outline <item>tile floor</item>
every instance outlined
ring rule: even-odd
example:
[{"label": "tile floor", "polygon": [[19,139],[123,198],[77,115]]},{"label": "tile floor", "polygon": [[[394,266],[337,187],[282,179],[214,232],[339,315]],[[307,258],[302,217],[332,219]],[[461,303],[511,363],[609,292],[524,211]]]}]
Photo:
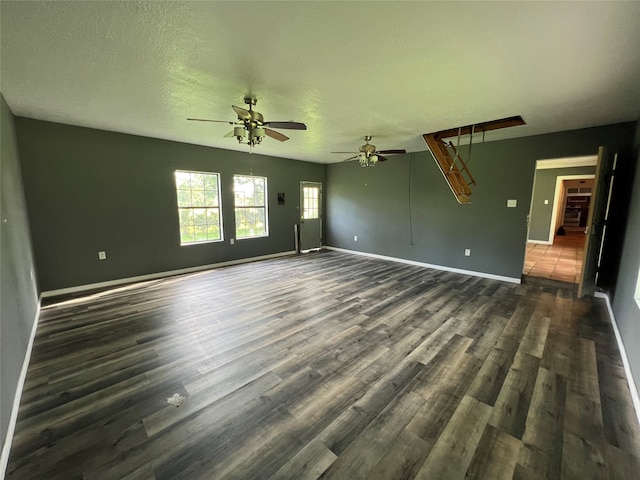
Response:
[{"label": "tile floor", "polygon": [[523,273],[531,276],[573,283],[578,283],[582,268],[582,259],[584,250],[585,236],[584,231],[569,231],[563,236],[556,236],[553,245],[548,245],[532,243],[527,243],[525,262]]}]

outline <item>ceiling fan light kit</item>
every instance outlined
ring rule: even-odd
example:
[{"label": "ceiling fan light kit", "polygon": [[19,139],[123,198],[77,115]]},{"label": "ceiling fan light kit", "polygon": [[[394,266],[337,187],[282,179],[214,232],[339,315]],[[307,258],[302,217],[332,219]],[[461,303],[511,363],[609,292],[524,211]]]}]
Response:
[{"label": "ceiling fan light kit", "polygon": [[238,140],[241,143],[246,134],[245,129],[244,127],[234,127],[233,134]]},{"label": "ceiling fan light kit", "polygon": [[307,128],[304,123],[289,121],[269,122],[265,122],[262,114],[253,110],[253,106],[257,105],[257,99],[253,97],[245,97],[244,102],[249,108],[248,110],[244,108],[233,105],[232,106],[238,117],[237,121],[209,120],[211,119],[188,118],[189,121],[198,121],[218,123],[228,123],[232,125],[238,125],[230,132],[225,135],[225,137],[235,137],[240,144],[245,144],[249,145],[250,153],[255,146],[260,144],[266,135],[274,139],[283,142],[290,138],[277,131],[267,127],[271,126],[275,128],[298,130],[306,130]]},{"label": "ceiling fan light kit", "polygon": [[376,155],[372,155],[368,157],[367,157],[365,153],[360,153],[359,156],[359,162],[362,167],[375,166],[378,162],[378,156]]}]

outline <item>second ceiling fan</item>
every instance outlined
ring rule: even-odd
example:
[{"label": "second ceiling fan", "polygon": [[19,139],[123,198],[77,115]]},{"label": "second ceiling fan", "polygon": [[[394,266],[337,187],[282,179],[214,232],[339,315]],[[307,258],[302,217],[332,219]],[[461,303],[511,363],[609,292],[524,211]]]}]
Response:
[{"label": "second ceiling fan", "polygon": [[[374,166],[379,162],[383,162],[388,160],[384,155],[405,154],[407,150],[401,149],[381,150],[377,150],[375,145],[369,143],[373,136],[364,136],[365,145],[360,146],[359,151],[354,153],[352,157],[348,158],[343,161],[349,161],[357,159],[362,167]],[[353,152],[332,152],[330,153],[349,154]]]}]

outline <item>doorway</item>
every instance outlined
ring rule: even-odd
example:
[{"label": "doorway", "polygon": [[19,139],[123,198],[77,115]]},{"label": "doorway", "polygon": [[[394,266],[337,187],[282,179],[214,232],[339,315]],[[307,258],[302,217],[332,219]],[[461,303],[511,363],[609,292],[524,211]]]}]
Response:
[{"label": "doorway", "polygon": [[593,189],[597,156],[544,160],[537,161],[532,197],[523,274],[528,276],[578,284],[581,277],[586,237],[585,233]]},{"label": "doorway", "polygon": [[318,182],[312,182],[302,181],[300,187],[300,250],[305,251],[322,248],[322,184]]}]

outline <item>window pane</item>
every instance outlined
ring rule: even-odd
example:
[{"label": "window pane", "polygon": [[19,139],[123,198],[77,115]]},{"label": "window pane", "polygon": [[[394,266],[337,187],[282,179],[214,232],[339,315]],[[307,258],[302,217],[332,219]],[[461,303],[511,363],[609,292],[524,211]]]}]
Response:
[{"label": "window pane", "polygon": [[176,188],[179,189],[190,189],[190,173],[181,171],[177,171],[175,172],[176,184]]},{"label": "window pane", "polygon": [[217,191],[218,187],[218,177],[217,175],[209,174],[211,175],[206,175],[204,178],[204,188],[207,190],[212,190]]},{"label": "window pane", "polygon": [[208,239],[211,240],[216,240],[220,239],[220,233],[219,228],[215,225],[209,225],[208,228]]},{"label": "window pane", "polygon": [[179,209],[179,220],[181,227],[185,227],[194,225],[193,224],[193,211],[190,209]]},{"label": "window pane", "polygon": [[207,239],[207,226],[205,225],[197,225],[194,227],[195,233],[195,237],[196,237],[195,241],[199,242],[208,240]]},{"label": "window pane", "polygon": [[205,205],[205,195],[203,190],[193,190],[191,191],[192,201],[192,205],[190,206],[199,207],[204,207]]},{"label": "window pane", "polygon": [[207,224],[213,224],[218,225],[219,223],[219,214],[218,209],[207,209],[206,212]]},{"label": "window pane", "polygon": [[268,235],[266,185],[266,177],[261,177],[235,175],[234,180],[235,214],[236,224],[236,238],[242,238],[264,236]]},{"label": "window pane", "polygon": [[194,217],[193,223],[196,225],[206,225],[207,222],[206,211],[205,209],[193,209],[193,219]]},{"label": "window pane", "polygon": [[191,206],[191,194],[190,190],[179,190],[177,191],[178,199],[178,206],[181,207],[187,207]]},{"label": "window pane", "polygon": [[222,240],[222,228],[220,212],[219,183],[219,174],[201,172],[175,171],[178,217],[180,229],[180,244],[186,244]]},{"label": "window pane", "polygon": [[205,183],[204,178],[204,174],[200,173],[192,173],[191,176],[191,188],[194,189],[198,189],[203,190],[204,188]]},{"label": "window pane", "polygon": [[217,206],[217,202],[218,200],[217,195],[217,191],[213,190],[206,190],[205,193],[205,201],[204,205],[207,206]]},{"label": "window pane", "polygon": [[189,226],[185,227],[181,227],[180,233],[181,239],[181,243],[191,243],[195,241],[195,239],[194,230],[192,226]]},{"label": "window pane", "polygon": [[319,218],[319,188],[315,187],[303,187],[303,218],[308,219],[314,219]]}]

